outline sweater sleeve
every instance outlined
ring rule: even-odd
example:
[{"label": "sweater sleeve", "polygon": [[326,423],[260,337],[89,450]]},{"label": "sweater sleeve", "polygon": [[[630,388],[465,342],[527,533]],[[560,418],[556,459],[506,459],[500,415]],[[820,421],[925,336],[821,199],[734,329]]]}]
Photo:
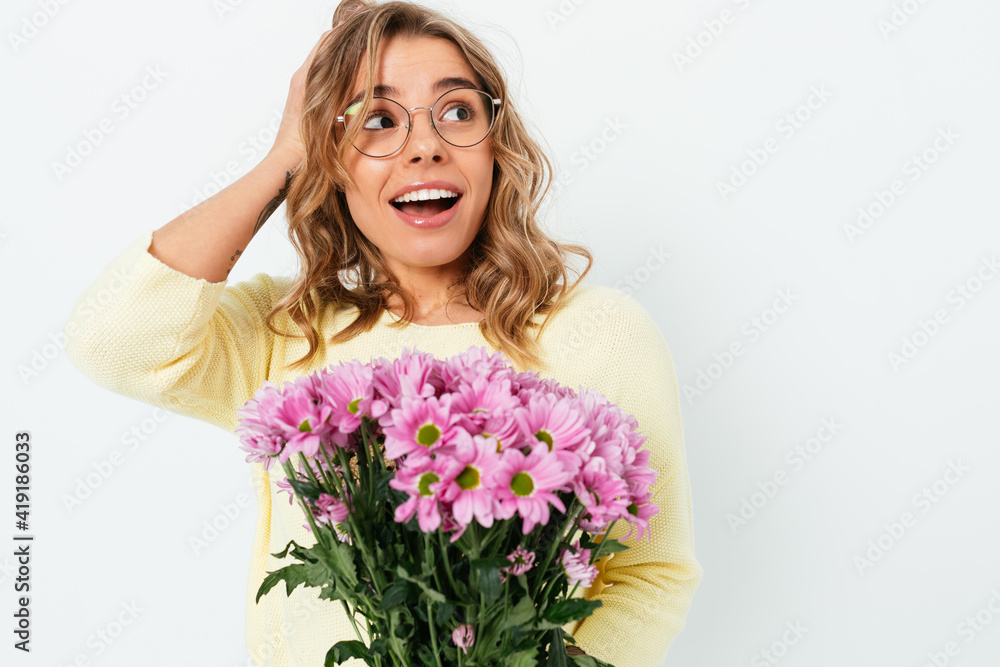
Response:
[{"label": "sweater sleeve", "polygon": [[[651,450],[649,463],[658,473],[651,500],[659,509],[649,520],[650,537],[637,542],[634,535],[623,542],[629,549],[604,558],[597,564],[599,575],[584,595],[589,599],[599,598],[603,604],[570,631],[580,648],[591,655],[621,667],[660,667],[675,637],[682,631],[693,596],[702,578],[702,568],[694,552],[692,500],[683,437],[678,385],[673,360],[663,335],[648,311],[634,298],[619,292],[619,315],[599,336],[603,345],[595,345],[607,361],[600,365],[607,378],[600,385],[607,388],[606,398],[637,419],[640,434],[648,436],[643,448]],[[617,522],[610,536],[620,539],[630,527],[623,521]]]},{"label": "sweater sleeve", "polygon": [[203,420],[231,432],[239,425],[236,412],[267,378],[274,338],[263,322],[278,297],[273,278],[260,272],[248,280],[227,287],[227,280],[216,283],[194,278],[164,264],[148,251],[152,238],[151,229],[126,247],[81,294],[64,329],[67,357],[84,375],[106,389],[180,414]]}]

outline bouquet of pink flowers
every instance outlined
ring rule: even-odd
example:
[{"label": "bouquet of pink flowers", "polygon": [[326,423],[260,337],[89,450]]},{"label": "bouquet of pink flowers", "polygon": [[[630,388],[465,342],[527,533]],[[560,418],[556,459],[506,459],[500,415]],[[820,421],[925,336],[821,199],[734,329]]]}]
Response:
[{"label": "bouquet of pink flowers", "polygon": [[[370,665],[446,665],[527,667],[540,664],[609,665],[590,656],[567,656],[564,624],[588,617],[601,602],[573,596],[578,586],[590,587],[600,558],[628,548],[607,536],[618,519],[631,524],[624,538],[648,536],[648,520],[659,509],[649,501],[655,477],[636,420],[598,393],[582,388],[577,392],[530,372],[516,373],[501,354],[474,347],[443,362],[426,353],[405,350],[398,360],[340,363],[278,387],[267,381],[243,407],[237,432],[248,461],[262,462],[269,470],[276,459],[284,467],[286,490],[300,502],[316,544],[307,548],[292,540],[276,558],[292,555],[296,562],[269,573],[258,590],[257,600],[283,580],[288,595],[299,585],[321,588],[320,597],[343,604],[359,639],[334,643],[325,657],[328,667],[356,656]],[[357,621],[364,621],[370,643],[364,643]]]}]

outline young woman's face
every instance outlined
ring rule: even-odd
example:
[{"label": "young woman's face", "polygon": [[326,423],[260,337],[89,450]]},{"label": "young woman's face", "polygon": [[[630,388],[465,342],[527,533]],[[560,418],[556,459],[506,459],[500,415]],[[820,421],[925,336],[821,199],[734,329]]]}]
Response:
[{"label": "young woman's face", "polygon": [[[465,255],[483,222],[492,186],[494,156],[490,137],[472,147],[456,147],[443,140],[430,125],[430,110],[418,109],[411,113],[411,130],[404,146],[388,157],[372,158],[352,148],[347,154],[346,165],[357,187],[346,189],[345,194],[353,219],[366,238],[379,248],[386,263],[401,279],[431,269],[431,274],[450,281],[460,272]],[[459,49],[448,40],[426,37],[396,38],[383,42],[377,63],[375,85],[395,88],[390,92],[375,91],[375,96],[391,98],[407,109],[419,106],[431,107],[444,92],[463,85],[446,79],[467,79],[470,87],[479,88],[477,76]],[[394,205],[394,201],[402,192],[446,189],[460,195],[456,203],[454,198]],[[352,93],[359,94],[364,90],[365,66],[363,62]],[[375,129],[390,124],[386,119],[370,116],[367,124]],[[453,112],[449,116],[465,118],[464,111]],[[427,225],[425,221],[438,222],[450,216],[444,224]],[[449,203],[450,210],[439,213]],[[405,126],[405,115],[399,124]],[[360,118],[351,122],[366,122]]]}]

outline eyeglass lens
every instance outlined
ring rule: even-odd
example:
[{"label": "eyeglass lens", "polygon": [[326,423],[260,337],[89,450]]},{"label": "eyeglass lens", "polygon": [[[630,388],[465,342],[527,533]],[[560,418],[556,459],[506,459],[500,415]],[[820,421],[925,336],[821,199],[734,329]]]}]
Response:
[{"label": "eyeglass lens", "polygon": [[[457,147],[468,147],[481,142],[491,129],[494,114],[492,98],[484,92],[471,89],[457,89],[448,92],[437,101],[432,109],[433,125],[443,140]],[[358,114],[362,106],[360,102],[347,109],[343,117],[345,129],[349,132],[354,124],[362,123],[358,135],[352,140],[356,148],[364,154],[376,157],[388,156],[401,148],[407,137],[407,110],[395,101],[376,97],[363,123]]]}]

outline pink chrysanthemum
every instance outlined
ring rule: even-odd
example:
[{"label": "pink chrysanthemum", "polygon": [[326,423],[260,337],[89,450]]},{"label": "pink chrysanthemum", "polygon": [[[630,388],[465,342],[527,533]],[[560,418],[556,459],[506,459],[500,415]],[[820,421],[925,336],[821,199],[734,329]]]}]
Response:
[{"label": "pink chrysanthemum", "polygon": [[383,415],[388,408],[388,402],[375,396],[372,377],[373,373],[371,365],[361,364],[357,359],[352,361],[326,370],[322,375],[327,393],[327,400],[331,403],[332,411],[330,422],[342,432],[350,434],[360,427],[362,416],[377,419]]},{"label": "pink chrysanthemum", "polygon": [[295,496],[294,492],[289,482],[286,477],[281,480],[275,482],[275,484],[279,489],[278,493],[284,492],[288,493],[289,499],[289,504],[293,503]]},{"label": "pink chrysanthemum", "polygon": [[483,425],[491,416],[500,412],[508,413],[521,403],[511,392],[511,385],[508,378],[500,378],[492,381],[485,377],[477,377],[470,382],[461,384],[456,392],[452,394],[452,410],[459,415],[458,425],[472,433],[479,433]]},{"label": "pink chrysanthemum", "polygon": [[627,508],[627,512],[624,517],[629,523],[629,529],[624,536],[619,539],[624,540],[629,539],[635,532],[635,539],[638,540],[651,537],[651,533],[649,527],[649,519],[658,512],[658,506],[649,501],[653,494],[650,492],[633,500],[632,504]]},{"label": "pink chrysanthemum", "polygon": [[243,407],[236,410],[240,425],[234,432],[240,439],[240,448],[248,453],[246,462],[262,462],[266,470],[270,470],[274,463],[281,453],[286,441],[283,428],[273,420],[273,416],[283,399],[280,388],[270,381],[265,380]]},{"label": "pink chrysanthemum", "polygon": [[435,531],[441,524],[442,520],[439,504],[440,489],[450,481],[443,464],[429,457],[406,458],[406,465],[397,470],[394,478],[389,481],[389,485],[393,488],[410,494],[408,499],[396,507],[394,515],[395,521],[406,524],[416,512],[420,529],[424,532]]},{"label": "pink chrysanthemum", "polygon": [[570,584],[581,584],[585,587],[590,587],[599,573],[597,567],[589,563],[591,551],[586,549],[580,549],[579,540],[573,542],[570,549],[563,549],[559,557]]},{"label": "pink chrysanthemum", "polygon": [[548,524],[550,504],[562,512],[566,511],[562,502],[554,492],[560,490],[570,481],[571,475],[561,466],[554,453],[549,452],[546,443],[538,442],[527,457],[519,449],[508,449],[504,451],[495,478],[499,504],[497,518],[506,519],[517,513],[522,518],[524,535],[530,532],[536,524]]},{"label": "pink chrysanthemum", "polygon": [[439,399],[433,396],[425,399],[404,398],[401,407],[392,409],[391,414],[392,425],[384,428],[385,440],[385,455],[387,459],[397,459],[407,454],[425,455],[438,448],[449,444],[454,437],[453,425],[459,418],[452,413],[449,394]]},{"label": "pink chrysanthemum", "polygon": [[459,626],[452,632],[452,640],[456,646],[462,649],[463,654],[467,654],[467,648],[472,647],[475,641],[475,635],[473,627],[467,623]]},{"label": "pink chrysanthemum", "polygon": [[274,412],[274,420],[283,427],[287,441],[282,456],[295,454],[300,452],[311,457],[316,455],[322,440],[330,438],[333,430],[327,421],[332,411],[330,406],[322,398],[322,384],[316,374],[299,379],[296,383],[287,383],[284,392],[284,399]]},{"label": "pink chrysanthemum", "polygon": [[501,569],[500,571],[516,576],[526,573],[532,568],[536,557],[535,553],[527,550],[519,545],[515,550],[506,556],[507,560],[511,561],[512,565]]},{"label": "pink chrysanthemum", "polygon": [[544,443],[550,451],[555,453],[557,458],[566,470],[574,476],[589,456],[593,447],[584,415],[573,398],[559,398],[551,394],[535,394],[527,405],[514,412],[525,438],[537,440]]},{"label": "pink chrysanthemum", "polygon": [[505,356],[502,351],[488,352],[485,346],[472,346],[465,353],[457,355],[439,363],[439,372],[444,385],[444,391],[452,391],[454,387],[472,383],[476,379],[485,379],[489,384],[506,378],[509,382],[512,378],[512,371]]},{"label": "pink chrysanthemum", "polygon": [[321,493],[317,499],[314,508],[314,515],[317,521],[322,524],[341,523],[346,520],[349,514],[349,507],[346,503],[335,497],[329,494]]},{"label": "pink chrysanthemum", "polygon": [[381,364],[374,369],[373,380],[376,391],[386,397],[427,398],[433,396],[441,389],[443,384],[438,376],[436,368],[439,363],[432,354],[404,348],[397,359],[390,361],[380,359]]},{"label": "pink chrysanthemum", "polygon": [[625,465],[622,475],[628,485],[631,494],[633,498],[645,495],[655,481],[658,476],[658,471],[648,466],[648,462],[650,451],[645,449],[636,451],[631,463]]},{"label": "pink chrysanthemum", "polygon": [[624,480],[607,469],[606,461],[599,457],[592,457],[572,482],[572,487],[577,497],[587,510],[586,514],[580,521],[580,528],[593,532],[603,532],[611,522],[624,516],[631,501],[628,486]]},{"label": "pink chrysanthemum", "polygon": [[470,436],[465,430],[457,429],[453,446],[438,450],[438,460],[448,468],[448,483],[440,487],[442,500],[451,504],[454,517],[460,524],[470,524],[474,516],[481,526],[492,527],[496,508],[494,475],[500,460],[495,439],[478,435]]}]

